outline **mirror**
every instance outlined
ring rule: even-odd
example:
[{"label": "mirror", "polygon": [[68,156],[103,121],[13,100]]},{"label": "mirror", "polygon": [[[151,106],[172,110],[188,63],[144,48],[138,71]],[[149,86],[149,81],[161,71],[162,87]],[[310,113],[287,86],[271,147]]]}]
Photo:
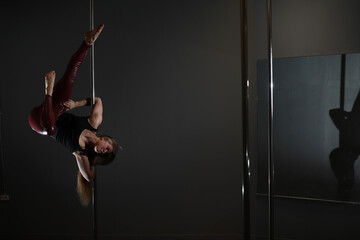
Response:
[{"label": "mirror", "polygon": [[[360,67],[360,53],[351,54],[274,59],[274,151],[275,173],[275,195],[293,197],[341,201],[360,202],[360,174],[358,157],[360,152]],[[258,65],[258,91],[259,101],[258,134],[259,144],[258,193],[267,193],[267,169],[265,168],[267,160],[267,85],[267,60],[259,60]]]}]

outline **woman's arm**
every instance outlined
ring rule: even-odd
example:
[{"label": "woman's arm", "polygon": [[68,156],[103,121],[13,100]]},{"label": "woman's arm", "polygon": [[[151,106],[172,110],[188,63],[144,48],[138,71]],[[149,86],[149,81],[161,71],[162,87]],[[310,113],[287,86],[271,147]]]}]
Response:
[{"label": "woman's arm", "polygon": [[101,98],[97,97],[96,96],[94,105],[93,105],[91,114],[89,118],[89,121],[93,128],[94,127],[96,130],[102,122],[103,108],[102,102]]},{"label": "woman's arm", "polygon": [[90,166],[90,164],[87,156],[85,155],[81,155],[77,153],[74,152],[73,155],[75,156],[79,170],[83,177],[89,182],[90,182],[94,179],[95,175],[95,170],[94,166]]},{"label": "woman's arm", "polygon": [[86,106],[91,104],[90,103],[91,99],[89,98],[81,100],[78,101],[75,101],[71,99],[67,100],[69,101],[64,102],[64,104],[63,105],[68,108],[68,110],[74,109],[74,108]]}]

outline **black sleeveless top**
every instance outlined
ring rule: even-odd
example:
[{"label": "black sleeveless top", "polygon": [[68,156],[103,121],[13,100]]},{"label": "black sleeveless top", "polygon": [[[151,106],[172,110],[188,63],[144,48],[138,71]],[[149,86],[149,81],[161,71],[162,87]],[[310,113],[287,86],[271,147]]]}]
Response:
[{"label": "black sleeveless top", "polygon": [[90,125],[88,121],[88,117],[76,116],[70,113],[64,113],[57,119],[56,124],[56,131],[55,135],[51,136],[51,137],[65,146],[68,151],[72,153],[78,151],[83,151],[79,144],[79,138],[83,130],[86,129],[97,132],[97,129],[95,129]]}]

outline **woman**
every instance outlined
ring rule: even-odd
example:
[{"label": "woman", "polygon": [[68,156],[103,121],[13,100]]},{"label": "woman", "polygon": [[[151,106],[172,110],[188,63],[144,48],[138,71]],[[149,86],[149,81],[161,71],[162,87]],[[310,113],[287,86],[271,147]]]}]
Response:
[{"label": "woman", "polygon": [[90,99],[78,101],[74,101],[70,99],[72,89],[76,79],[78,71],[85,58],[88,51],[92,46],[105,25],[101,25],[96,28],[86,33],[85,34],[85,39],[75,54],[71,57],[64,75],[54,87],[55,71],[51,71],[45,75],[45,97],[43,102],[40,106],[36,107],[30,112],[28,120],[30,125],[33,130],[42,135],[50,136],[57,141],[61,143],[75,156],[79,170],[78,177],[78,192],[83,204],[88,205],[90,198],[90,182],[95,178],[94,165],[98,164],[103,165],[109,164],[114,158],[119,147],[115,140],[107,136],[102,136],[96,134],[98,128],[102,122],[103,107],[101,99],[96,97],[91,113],[89,117],[80,117],[66,112],[77,107],[90,105]]}]

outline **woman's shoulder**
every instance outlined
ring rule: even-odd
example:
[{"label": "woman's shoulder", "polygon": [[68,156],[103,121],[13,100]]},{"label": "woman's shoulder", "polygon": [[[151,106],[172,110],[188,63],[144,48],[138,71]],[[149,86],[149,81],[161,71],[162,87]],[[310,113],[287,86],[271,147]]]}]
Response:
[{"label": "woman's shoulder", "polygon": [[88,122],[91,131],[97,132],[99,127],[101,124],[100,122],[100,124],[92,121],[91,117],[88,117],[87,120],[87,124]]}]

